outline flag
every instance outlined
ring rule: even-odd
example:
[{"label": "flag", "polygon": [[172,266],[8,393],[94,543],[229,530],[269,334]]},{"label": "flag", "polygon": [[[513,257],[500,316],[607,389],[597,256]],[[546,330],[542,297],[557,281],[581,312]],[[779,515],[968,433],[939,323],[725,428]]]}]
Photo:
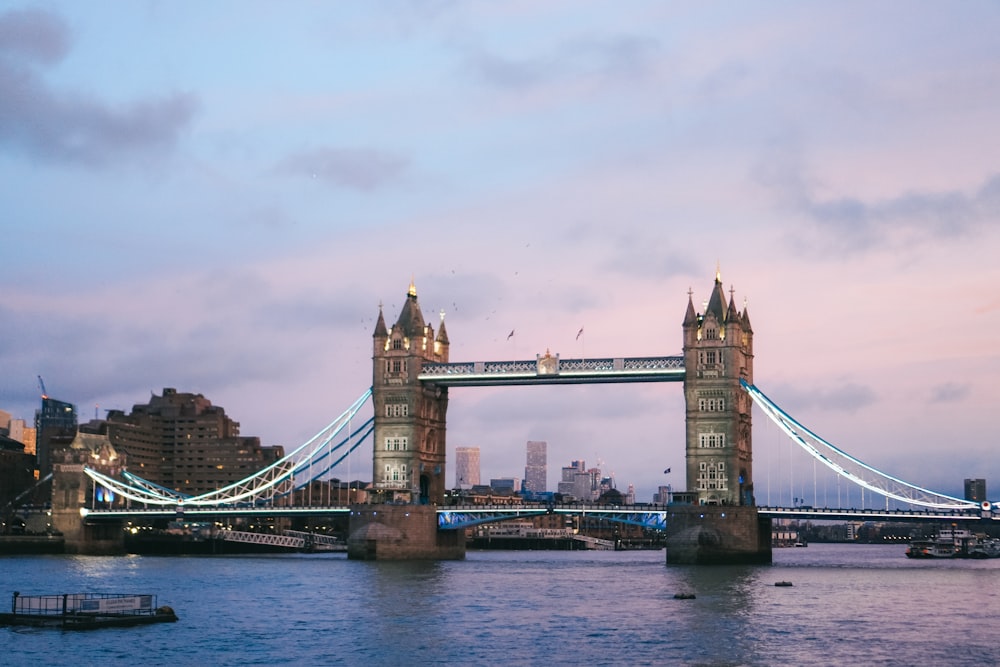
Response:
[{"label": "flag", "polygon": [[514,332],[513,328],[507,337],[507,340],[514,336],[515,330]]},{"label": "flag", "polygon": [[577,341],[584,332],[584,328],[582,327],[581,327],[578,332],[576,336],[576,339]]},{"label": "flag", "polygon": [[671,468],[668,468],[664,470],[664,474],[667,474],[671,472]]}]

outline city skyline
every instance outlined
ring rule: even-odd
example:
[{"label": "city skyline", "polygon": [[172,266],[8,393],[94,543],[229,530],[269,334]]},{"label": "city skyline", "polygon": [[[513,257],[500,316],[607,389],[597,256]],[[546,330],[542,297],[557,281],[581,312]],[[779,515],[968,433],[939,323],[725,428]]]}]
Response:
[{"label": "city skyline", "polygon": [[[965,478],[1000,480],[991,410],[997,394],[1000,266],[1000,136],[993,130],[1000,113],[1000,8],[988,2],[951,6],[850,3],[735,7],[635,2],[625,10],[598,4],[301,5],[292,10],[262,2],[199,5],[51,1],[44,4],[0,2],[0,180],[4,200],[0,408],[30,422],[39,404],[38,375],[54,397],[76,404],[81,421],[107,409],[128,410],[165,386],[206,395],[266,445],[298,446],[321,429],[371,385],[371,338],[380,303],[394,320],[413,279],[428,321],[444,311],[453,361],[531,360],[548,350],[565,358],[678,355],[688,292],[700,311],[719,268],[727,296],[746,306],[754,332],[756,384],[816,433],[869,464],[918,485],[961,497]],[[684,403],[679,385],[460,389],[449,393],[448,466],[458,444],[478,443],[484,476],[517,475],[527,440],[547,440],[549,461],[609,460],[619,484],[647,500],[664,484],[683,487]],[[812,483],[813,464],[755,412],[753,445],[758,499],[779,471]],[[351,459],[352,471],[371,469],[371,451]]]}]

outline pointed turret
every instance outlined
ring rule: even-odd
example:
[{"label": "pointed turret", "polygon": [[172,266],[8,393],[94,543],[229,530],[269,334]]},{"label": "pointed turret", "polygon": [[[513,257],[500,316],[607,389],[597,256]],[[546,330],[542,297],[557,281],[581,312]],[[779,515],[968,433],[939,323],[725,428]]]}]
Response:
[{"label": "pointed turret", "polygon": [[745,303],[741,316],[742,326],[744,332],[751,333],[753,332],[750,322],[747,307]]},{"label": "pointed turret", "polygon": [[717,274],[710,298],[706,307],[705,315],[713,314],[720,325],[724,322],[727,308],[726,300],[722,286],[721,277]]},{"label": "pointed turret", "polygon": [[380,302],[378,317],[374,332],[372,337],[379,338],[384,338],[388,337],[388,331],[385,323],[382,304]]},{"label": "pointed turret", "polygon": [[417,295],[415,286],[411,280],[405,303],[400,312],[400,314],[394,327],[399,327],[403,334],[410,338],[416,338],[424,335],[425,325],[422,313],[417,300]]},{"label": "pointed turret", "polygon": [[443,309],[440,313],[440,324],[436,340],[437,343],[441,345],[449,345],[449,342],[446,330],[445,323],[445,312]]},{"label": "pointed turret", "polygon": [[726,316],[726,323],[738,323],[740,316],[735,303],[735,299],[733,296],[733,290],[731,287],[730,294],[730,298],[728,310]]},{"label": "pointed turret", "polygon": [[693,326],[697,321],[697,315],[693,305],[692,294],[693,296],[693,292],[689,287],[689,301],[687,307],[686,313],[684,318],[683,325],[685,327]]}]

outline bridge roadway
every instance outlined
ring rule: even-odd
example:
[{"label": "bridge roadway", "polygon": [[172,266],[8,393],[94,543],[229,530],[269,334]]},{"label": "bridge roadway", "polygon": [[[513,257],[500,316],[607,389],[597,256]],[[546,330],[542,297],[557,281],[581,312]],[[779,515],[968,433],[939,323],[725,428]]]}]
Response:
[{"label": "bridge roadway", "polygon": [[418,378],[421,382],[444,386],[495,386],[541,384],[580,384],[646,382],[680,382],[684,380],[685,369],[683,356],[622,358],[578,359],[563,359],[547,354],[534,360],[512,361],[444,363],[424,363]]},{"label": "bridge roadway", "polygon": [[[527,503],[518,505],[457,505],[438,508],[438,525],[442,530],[459,529],[486,523],[549,514],[576,515],[641,526],[664,531],[670,506],[644,504],[616,506],[591,504],[559,504]],[[225,506],[221,507],[174,507],[111,509],[81,509],[84,520],[97,522],[165,518],[171,519],[206,520],[233,517],[301,517],[349,514],[353,508],[346,506],[316,506],[306,507],[252,506],[242,507]],[[841,508],[775,507],[757,507],[759,515],[775,519],[880,522],[954,522],[969,523],[987,520],[1000,521],[1000,513],[977,509],[959,510],[898,510]]]}]

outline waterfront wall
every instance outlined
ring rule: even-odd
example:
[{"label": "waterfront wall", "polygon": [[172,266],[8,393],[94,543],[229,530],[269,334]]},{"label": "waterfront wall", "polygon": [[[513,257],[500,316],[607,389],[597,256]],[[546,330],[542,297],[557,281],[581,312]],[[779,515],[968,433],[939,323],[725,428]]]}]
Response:
[{"label": "waterfront wall", "polygon": [[438,529],[436,507],[432,505],[384,504],[380,505],[358,505],[353,507],[349,523],[348,558],[359,560],[456,560],[465,558],[465,532],[461,530],[442,531]]},{"label": "waterfront wall", "polygon": [[728,564],[768,564],[772,562],[771,539],[771,519],[759,516],[756,507],[742,506],[719,506],[679,505],[669,507],[667,516],[666,559],[667,564],[692,564],[705,565]]}]

